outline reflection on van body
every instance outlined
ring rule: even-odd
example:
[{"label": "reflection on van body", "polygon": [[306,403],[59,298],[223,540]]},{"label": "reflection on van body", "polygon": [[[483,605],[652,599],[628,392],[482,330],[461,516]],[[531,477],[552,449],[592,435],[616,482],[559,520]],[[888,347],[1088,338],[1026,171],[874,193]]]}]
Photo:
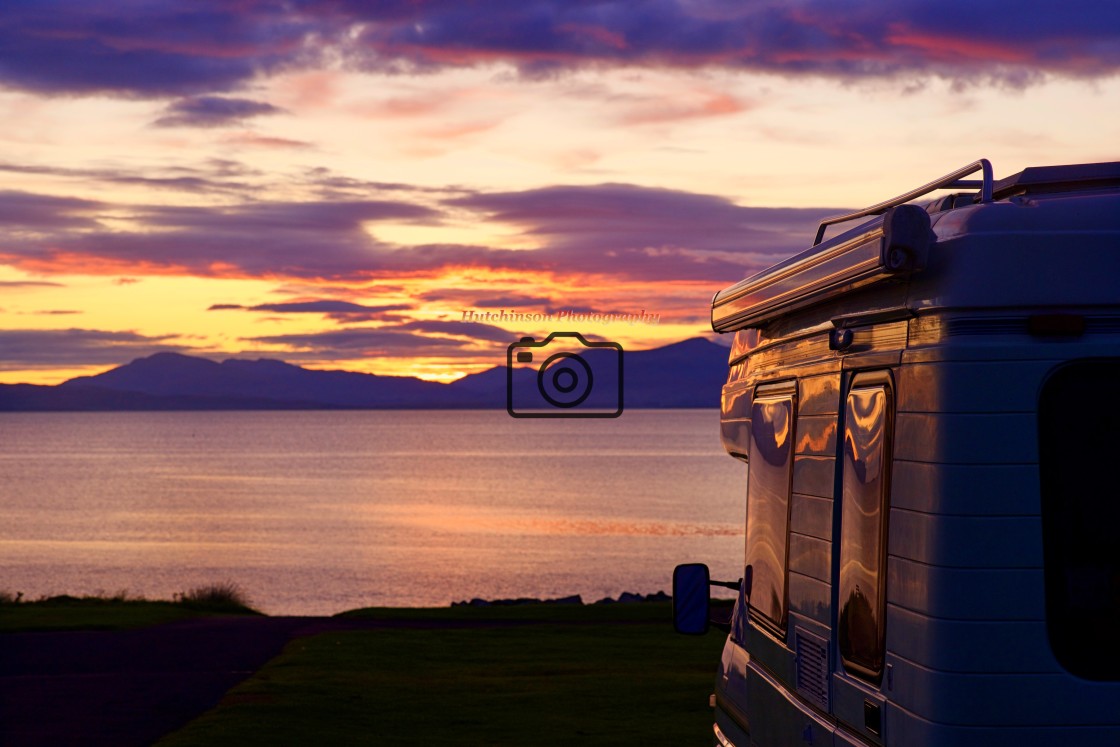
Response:
[{"label": "reflection on van body", "polygon": [[[1120,745],[1120,483],[1115,466],[1120,455],[1120,163],[1033,168],[996,182],[987,161],[979,161],[898,198],[822,224],[811,249],[715,295],[713,329],[734,335],[720,417],[723,441],[730,454],[748,462],[745,578],[716,678],[714,733],[718,745],[881,745],[979,747],[1002,745]],[[850,220],[860,225],[823,241],[828,227]]]}]

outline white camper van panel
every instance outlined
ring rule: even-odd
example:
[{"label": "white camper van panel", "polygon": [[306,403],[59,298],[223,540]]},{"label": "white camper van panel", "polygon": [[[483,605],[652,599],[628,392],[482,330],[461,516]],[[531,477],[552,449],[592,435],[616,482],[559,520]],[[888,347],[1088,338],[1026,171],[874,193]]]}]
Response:
[{"label": "white camper van panel", "polygon": [[[734,335],[722,401],[721,436],[728,453],[748,462],[745,557],[750,588],[743,588],[716,679],[714,734],[717,745],[903,745],[907,747],[1025,745],[1120,745],[1120,482],[1112,471],[1120,450],[1120,163],[1035,168],[996,182],[986,161],[977,162],[893,200],[822,224],[811,249],[715,295],[712,328]],[[823,241],[828,228],[850,219],[864,223]]]}]

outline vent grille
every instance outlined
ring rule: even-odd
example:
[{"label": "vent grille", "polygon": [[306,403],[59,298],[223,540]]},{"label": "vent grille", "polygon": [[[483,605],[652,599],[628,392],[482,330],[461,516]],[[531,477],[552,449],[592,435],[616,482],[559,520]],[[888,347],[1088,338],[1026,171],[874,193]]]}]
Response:
[{"label": "vent grille", "polygon": [[825,712],[829,712],[829,695],[828,680],[829,674],[827,641],[798,627],[795,627],[796,674],[797,678],[796,687],[798,693]]}]

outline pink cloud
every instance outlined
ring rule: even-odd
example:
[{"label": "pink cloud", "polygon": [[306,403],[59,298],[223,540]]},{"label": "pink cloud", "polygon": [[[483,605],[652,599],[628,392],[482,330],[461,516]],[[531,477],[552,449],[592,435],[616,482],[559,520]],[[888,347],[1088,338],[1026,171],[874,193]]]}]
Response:
[{"label": "pink cloud", "polygon": [[744,102],[729,94],[716,92],[698,92],[682,101],[678,96],[635,108],[621,118],[622,123],[628,125],[659,124],[686,120],[703,119],[737,114],[752,108],[751,104]]}]

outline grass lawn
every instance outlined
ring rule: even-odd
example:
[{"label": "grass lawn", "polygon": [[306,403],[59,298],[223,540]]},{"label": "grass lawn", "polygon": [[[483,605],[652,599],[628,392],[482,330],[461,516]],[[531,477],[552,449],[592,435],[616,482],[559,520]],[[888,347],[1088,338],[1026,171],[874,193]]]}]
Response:
[{"label": "grass lawn", "polygon": [[348,614],[393,622],[385,629],[328,633],[293,641],[282,654],[230,692],[217,707],[159,743],[160,747],[191,745],[524,744],[541,745],[710,744],[712,712],[708,700],[724,635],[714,631],[703,637],[678,636],[672,630],[669,604],[646,603],[633,605],[460,608],[433,610],[364,610]]},{"label": "grass lawn", "polygon": [[238,600],[193,599],[186,595],[177,601],[154,601],[142,599],[129,599],[122,596],[111,597],[95,596],[74,597],[65,595],[31,601],[13,601],[8,594],[0,600],[0,633],[30,630],[110,630],[141,627],[206,615],[237,614],[259,614]]}]

